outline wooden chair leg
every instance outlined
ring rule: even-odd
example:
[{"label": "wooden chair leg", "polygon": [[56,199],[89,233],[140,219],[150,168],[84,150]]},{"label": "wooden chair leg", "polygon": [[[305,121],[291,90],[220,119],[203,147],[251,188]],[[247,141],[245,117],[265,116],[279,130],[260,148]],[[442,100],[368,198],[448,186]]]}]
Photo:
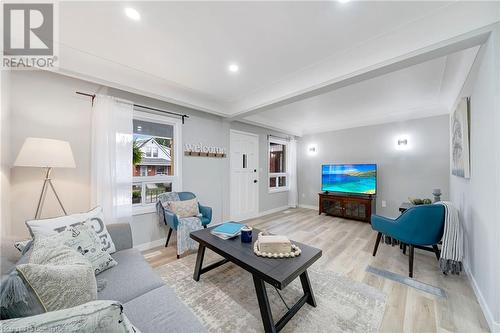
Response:
[{"label": "wooden chair leg", "polygon": [[432,247],[433,249],[437,260],[439,261],[440,257],[440,251],[437,245],[433,245]]},{"label": "wooden chair leg", "polygon": [[402,243],[403,249],[403,254],[406,255],[406,249],[407,245],[404,243]]},{"label": "wooden chair leg", "polygon": [[373,256],[375,256],[378,249],[379,244],[382,236],[382,233],[380,232],[378,232],[377,236],[376,241],[373,252]]},{"label": "wooden chair leg", "polygon": [[169,230],[167,238],[165,245],[165,247],[167,247],[172,233],[173,229],[169,227]]},{"label": "wooden chair leg", "polygon": [[413,278],[413,271],[414,253],[414,247],[413,245],[409,245],[409,277],[412,278]]}]

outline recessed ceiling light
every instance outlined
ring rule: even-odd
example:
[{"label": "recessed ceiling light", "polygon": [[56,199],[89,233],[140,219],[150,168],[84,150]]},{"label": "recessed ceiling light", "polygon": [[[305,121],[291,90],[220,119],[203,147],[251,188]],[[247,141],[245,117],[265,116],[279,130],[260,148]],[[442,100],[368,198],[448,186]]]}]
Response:
[{"label": "recessed ceiling light", "polygon": [[228,67],[228,69],[230,72],[235,73],[239,71],[239,66],[236,64],[230,64]]},{"label": "recessed ceiling light", "polygon": [[125,14],[131,19],[136,21],[140,20],[141,17],[138,11],[133,8],[130,7],[126,7],[128,8],[125,8]]},{"label": "recessed ceiling light", "polygon": [[352,1],[350,0],[336,0],[340,3],[346,3]]}]

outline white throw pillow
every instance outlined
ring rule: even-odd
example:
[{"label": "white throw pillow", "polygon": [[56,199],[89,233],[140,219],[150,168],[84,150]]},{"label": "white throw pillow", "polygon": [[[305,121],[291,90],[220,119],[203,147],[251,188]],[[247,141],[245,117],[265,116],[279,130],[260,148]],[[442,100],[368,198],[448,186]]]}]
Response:
[{"label": "white throw pillow", "polygon": [[54,218],[26,221],[26,224],[32,236],[49,236],[61,232],[70,226],[74,226],[85,222],[90,223],[99,238],[104,250],[105,250],[110,254],[116,252],[116,248],[106,227],[101,207],[98,206],[86,213],[78,213]]},{"label": "white throw pillow", "polygon": [[199,210],[198,201],[195,197],[194,199],[181,201],[170,201],[168,205],[169,209],[170,210],[180,218],[190,217],[194,217],[199,215]]},{"label": "white throw pillow", "polygon": [[86,259],[91,263],[95,274],[96,275],[112,267],[117,265],[117,262],[113,259],[109,253],[105,251],[96,233],[90,225],[87,222],[82,224],[71,227],[69,227],[57,235],[47,236],[54,242],[66,245],[79,252]]},{"label": "white throw pillow", "polygon": [[18,272],[34,291],[43,307],[47,311],[51,311],[58,310],[75,306],[97,299],[97,284],[93,269],[89,261],[84,258],[75,250],[63,244],[53,242],[51,238],[37,238],[34,240],[33,249],[27,264],[20,264],[16,266]]},{"label": "white throw pillow", "polygon": [[121,333],[140,333],[138,329],[133,326],[123,312],[123,308],[121,304],[115,301],[109,300],[97,300],[74,307],[61,310],[48,312],[43,314],[28,317],[5,320],[2,321],[1,328],[2,332],[6,333],[23,332],[63,332],[67,333],[96,332]]}]

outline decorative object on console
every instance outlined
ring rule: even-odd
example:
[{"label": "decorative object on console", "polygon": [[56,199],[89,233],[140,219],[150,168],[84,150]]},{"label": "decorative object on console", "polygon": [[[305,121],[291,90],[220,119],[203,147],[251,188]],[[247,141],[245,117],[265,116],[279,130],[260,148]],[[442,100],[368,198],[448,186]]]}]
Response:
[{"label": "decorative object on console", "polygon": [[409,202],[414,205],[431,204],[432,204],[432,200],[428,198],[423,199],[417,198],[408,198]]},{"label": "decorative object on console", "polygon": [[57,193],[50,177],[52,168],[76,168],[70,144],[65,141],[43,138],[37,138],[27,137],[14,163],[14,166],[23,167],[34,167],[46,169],[45,177],[38,203],[35,215],[35,219],[40,218],[49,185],[65,215],[68,215]]},{"label": "decorative object on console", "polygon": [[104,218],[102,208],[99,206],[85,213],[79,213],[48,219],[26,221],[26,224],[32,236],[38,235],[41,236],[47,236],[56,234],[63,231],[68,227],[77,225],[78,224],[86,223],[91,225],[98,236],[105,250],[110,254],[116,252],[115,246],[108,231],[104,222]]},{"label": "decorative object on console", "polygon": [[301,251],[299,247],[291,243],[289,239],[285,236],[277,235],[272,235],[261,232],[258,235],[258,240],[254,244],[254,253],[258,256],[273,258],[292,258],[300,255]]},{"label": "decorative object on console", "polygon": [[452,173],[453,175],[465,178],[470,178],[470,168],[469,133],[469,118],[470,98],[463,98],[458,105],[452,116],[451,132],[452,148]]},{"label": "decorative object on console", "polygon": [[434,202],[438,202],[441,201],[441,194],[442,194],[440,189],[434,189],[432,193],[434,197]]}]

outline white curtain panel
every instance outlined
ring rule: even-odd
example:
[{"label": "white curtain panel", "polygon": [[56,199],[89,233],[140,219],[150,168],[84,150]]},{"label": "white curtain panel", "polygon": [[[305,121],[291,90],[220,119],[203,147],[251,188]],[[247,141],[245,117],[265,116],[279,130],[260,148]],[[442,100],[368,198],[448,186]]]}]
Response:
[{"label": "white curtain panel", "polygon": [[298,203],[297,175],[297,142],[295,139],[291,139],[289,143],[289,150],[288,155],[289,161],[288,166],[289,164],[289,180],[288,205],[291,207],[297,207]]},{"label": "white curtain panel", "polygon": [[91,201],[93,206],[101,205],[106,223],[130,222],[132,215],[132,156],[133,134],[133,104],[129,102],[104,95],[97,95],[92,112],[91,192]]}]

